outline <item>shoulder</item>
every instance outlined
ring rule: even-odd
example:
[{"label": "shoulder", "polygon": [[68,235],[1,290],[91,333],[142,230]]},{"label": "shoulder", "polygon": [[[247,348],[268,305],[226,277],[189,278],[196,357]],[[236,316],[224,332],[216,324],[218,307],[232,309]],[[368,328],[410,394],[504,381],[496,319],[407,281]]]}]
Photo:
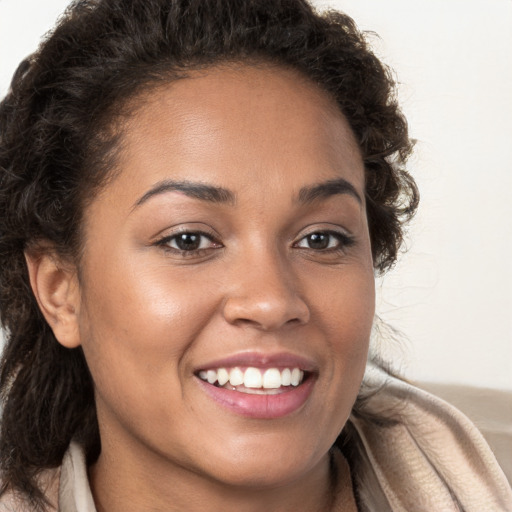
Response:
[{"label": "shoulder", "polygon": [[[434,510],[477,512],[488,510],[499,512],[512,512],[512,492],[506,478],[482,435],[465,415],[444,401],[404,381],[394,378],[375,368],[370,368],[366,378],[367,388],[376,390],[368,395],[361,409],[361,414],[353,415],[350,420],[360,439],[367,463],[365,471],[373,473],[369,480],[378,483],[392,510],[414,510],[420,512]],[[389,421],[376,421],[379,417]]]}]

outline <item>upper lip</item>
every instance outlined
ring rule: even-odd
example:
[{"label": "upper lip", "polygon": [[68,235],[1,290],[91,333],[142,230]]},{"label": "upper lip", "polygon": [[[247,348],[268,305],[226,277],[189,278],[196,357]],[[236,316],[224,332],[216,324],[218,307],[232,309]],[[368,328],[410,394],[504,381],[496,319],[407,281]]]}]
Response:
[{"label": "upper lip", "polygon": [[245,367],[254,367],[262,369],[273,368],[298,368],[307,372],[317,372],[317,365],[311,360],[302,356],[287,352],[274,353],[248,352],[239,353],[220,359],[203,364],[196,368],[196,372],[204,370],[220,368]]}]

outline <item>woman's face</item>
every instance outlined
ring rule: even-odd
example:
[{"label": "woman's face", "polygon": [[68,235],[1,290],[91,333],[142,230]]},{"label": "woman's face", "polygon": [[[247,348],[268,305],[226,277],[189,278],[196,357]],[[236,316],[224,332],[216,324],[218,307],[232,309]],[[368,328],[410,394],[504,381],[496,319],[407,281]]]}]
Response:
[{"label": "woman's face", "polygon": [[326,464],[327,452],[347,420],[362,380],[374,310],[374,280],[365,204],[363,162],[347,122],[327,95],[291,70],[246,67],[238,69],[217,68],[151,91],[125,126],[118,174],[89,205],[85,213],[85,246],[80,273],[80,303],[77,313],[81,344],[94,381],[104,458],[113,453],[118,460],[152,471],[188,472],[233,485],[273,486],[301,479]]}]

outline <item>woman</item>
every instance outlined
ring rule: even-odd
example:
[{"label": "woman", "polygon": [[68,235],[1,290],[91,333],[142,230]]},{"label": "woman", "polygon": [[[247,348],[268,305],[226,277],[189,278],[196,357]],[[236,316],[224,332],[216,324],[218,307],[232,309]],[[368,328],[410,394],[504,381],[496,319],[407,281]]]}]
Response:
[{"label": "woman", "polygon": [[305,1],[175,0],[91,0],[75,2],[40,51],[21,65],[0,111],[1,146],[0,309],[7,336],[0,382],[4,404],[0,442],[3,509],[76,511],[175,510],[512,510],[508,485],[480,435],[457,411],[366,363],[374,313],[374,272],[384,272],[395,260],[404,224],[417,207],[417,189],[404,167],[411,146],[388,72],[367,47],[350,18],[338,13],[317,15]]}]

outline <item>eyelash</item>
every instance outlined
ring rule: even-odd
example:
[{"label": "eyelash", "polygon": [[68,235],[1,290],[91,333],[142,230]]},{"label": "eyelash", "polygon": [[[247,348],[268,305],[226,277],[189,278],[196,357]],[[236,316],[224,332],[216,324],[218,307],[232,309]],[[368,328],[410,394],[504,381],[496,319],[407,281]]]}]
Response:
[{"label": "eyelash", "polygon": [[[178,254],[183,257],[199,257],[208,253],[209,250],[222,248],[224,246],[218,242],[212,234],[202,231],[184,230],[167,236],[157,241],[155,245],[162,247],[166,251]],[[348,248],[355,244],[355,237],[337,231],[329,230],[317,230],[305,235],[292,245],[293,247],[312,251],[320,253],[339,253],[344,251]],[[178,239],[178,237],[183,235],[194,236],[207,239],[212,246],[201,248],[188,250],[177,247],[172,247],[171,244]],[[330,245],[333,237],[337,241],[336,246],[319,249],[308,247],[301,247],[299,244],[314,235],[326,235],[330,237],[328,245]],[[203,243],[200,239],[200,245]]]}]

